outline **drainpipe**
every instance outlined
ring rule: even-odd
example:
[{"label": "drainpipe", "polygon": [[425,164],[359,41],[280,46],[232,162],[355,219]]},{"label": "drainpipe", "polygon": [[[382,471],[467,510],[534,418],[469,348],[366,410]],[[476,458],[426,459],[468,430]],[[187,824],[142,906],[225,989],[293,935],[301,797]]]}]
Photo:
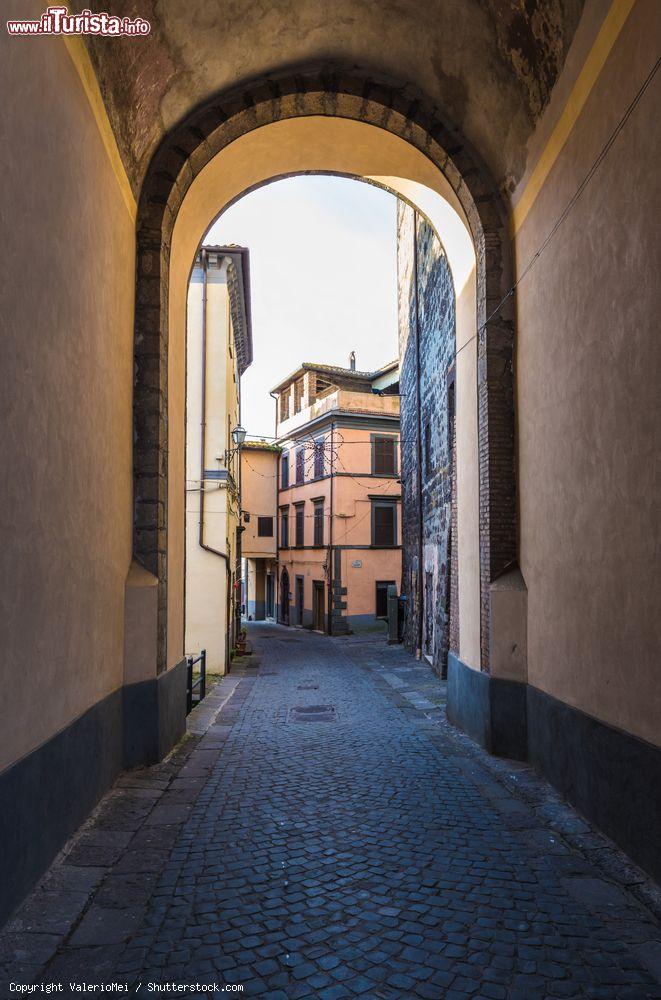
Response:
[{"label": "drainpipe", "polygon": [[[276,462],[275,493],[276,506],[275,513],[276,549],[276,572],[274,600],[276,624],[280,622],[280,562],[279,555],[280,547],[279,543],[280,531],[280,510],[279,506],[280,478],[281,471],[280,460],[279,456]],[[275,406],[274,427],[276,433],[274,440],[277,441],[278,421],[278,396],[272,391],[268,394],[273,398]]]},{"label": "drainpipe", "polygon": [[418,264],[418,212],[414,208],[414,282],[415,304],[415,339],[416,377],[417,391],[416,395],[417,451],[417,477],[419,528],[418,539],[418,561],[419,565],[418,574],[418,621],[416,658],[422,658],[423,632],[424,592],[423,583],[423,513],[422,476],[421,377],[420,352],[420,320],[419,297]]},{"label": "drainpipe", "polygon": [[330,505],[329,528],[328,561],[328,575],[329,583],[328,606],[328,635],[332,635],[333,584],[333,513],[334,491],[334,423],[331,419],[330,476]]},{"label": "drainpipe", "polygon": [[[242,553],[243,549],[242,538],[244,529],[242,507],[242,463],[241,456],[242,444],[237,442],[236,449],[238,500],[238,528],[236,534],[236,575],[239,585],[234,595],[235,599],[235,642],[241,632],[241,598],[245,596],[247,600],[247,586],[245,595],[243,595],[241,590],[242,578]],[[237,383],[238,413],[239,425],[242,426],[241,418],[242,412],[241,387],[241,377],[239,373],[237,363],[237,372],[238,376]],[[228,443],[229,448],[234,443],[231,437]],[[238,600],[236,599],[238,589]]]},{"label": "drainpipe", "polygon": [[200,501],[198,542],[202,549],[223,559],[225,563],[227,584],[226,635],[226,671],[229,672],[230,659],[229,654],[229,632],[231,574],[228,554],[212,547],[204,542],[205,490],[206,420],[206,368],[207,352],[206,348],[207,334],[207,284],[208,264],[207,251],[202,248],[201,255],[203,275],[202,314],[201,374],[201,419],[200,450]]}]

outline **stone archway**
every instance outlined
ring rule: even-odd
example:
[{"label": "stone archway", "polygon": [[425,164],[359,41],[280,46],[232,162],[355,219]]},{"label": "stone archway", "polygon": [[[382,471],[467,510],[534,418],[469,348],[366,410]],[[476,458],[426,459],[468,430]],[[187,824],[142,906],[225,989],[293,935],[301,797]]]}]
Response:
[{"label": "stone archway", "polygon": [[134,415],[134,555],[158,580],[158,672],[173,664],[168,653],[168,462],[170,441],[168,367],[171,250],[175,225],[186,195],[205,167],[236,141],[269,124],[316,116],[361,122],[397,136],[420,153],[444,178],[469,227],[476,255],[476,294],[474,324],[477,343],[477,455],[479,486],[479,539],[480,667],[489,670],[489,584],[516,560],[516,499],[514,461],[513,324],[507,305],[498,311],[511,284],[509,245],[502,202],[479,159],[445,123],[437,110],[406,86],[363,75],[308,68],[285,75],[262,79],[223,95],[201,108],[167,136],[152,161],[142,188],[138,211]]}]

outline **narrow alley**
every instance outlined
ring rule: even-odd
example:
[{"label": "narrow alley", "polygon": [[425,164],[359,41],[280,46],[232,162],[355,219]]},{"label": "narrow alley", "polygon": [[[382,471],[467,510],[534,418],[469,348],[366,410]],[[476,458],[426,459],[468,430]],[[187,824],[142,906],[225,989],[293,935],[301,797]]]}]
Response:
[{"label": "narrow alley", "polygon": [[10,995],[8,983],[126,983],[132,994],[152,983],[196,983],[279,1000],[406,997],[439,998],[661,997],[661,935],[654,916],[660,903],[651,884],[524,765],[490,759],[444,721],[444,685],[400,648],[374,640],[329,638],[279,626],[252,626],[253,665],[240,668],[218,684],[189,718],[189,735],[161,765],[125,773],[6,927],[0,939],[1,996]]}]

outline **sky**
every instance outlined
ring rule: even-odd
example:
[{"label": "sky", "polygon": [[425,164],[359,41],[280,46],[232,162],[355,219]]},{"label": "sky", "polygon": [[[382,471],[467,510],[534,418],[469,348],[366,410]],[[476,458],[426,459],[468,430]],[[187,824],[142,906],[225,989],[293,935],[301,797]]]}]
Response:
[{"label": "sky", "polygon": [[274,436],[274,402],[268,391],[305,361],[348,366],[349,353],[355,349],[358,369],[374,370],[397,356],[396,247],[396,197],[379,188],[346,178],[316,175],[290,178],[271,183],[245,196],[224,212],[209,230],[204,242],[222,245],[235,243],[249,248],[254,359],[242,380],[242,423],[250,436]]}]

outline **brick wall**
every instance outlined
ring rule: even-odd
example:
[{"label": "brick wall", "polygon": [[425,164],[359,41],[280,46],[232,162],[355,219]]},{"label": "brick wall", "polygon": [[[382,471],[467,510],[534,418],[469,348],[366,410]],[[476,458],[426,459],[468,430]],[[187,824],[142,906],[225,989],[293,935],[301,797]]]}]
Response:
[{"label": "brick wall", "polygon": [[[420,619],[422,614],[422,651],[429,656],[436,672],[445,673],[450,636],[451,590],[456,595],[456,576],[451,563],[453,433],[450,402],[454,369],[455,335],[455,298],[451,274],[441,243],[430,225],[404,202],[399,202],[397,222],[398,252],[398,305],[399,323],[402,459],[402,532],[403,556],[402,593],[408,598],[404,640],[408,650],[417,651],[420,643]],[[418,455],[421,459],[421,505],[418,482]],[[419,359],[416,355],[416,324],[419,338]]]}]

